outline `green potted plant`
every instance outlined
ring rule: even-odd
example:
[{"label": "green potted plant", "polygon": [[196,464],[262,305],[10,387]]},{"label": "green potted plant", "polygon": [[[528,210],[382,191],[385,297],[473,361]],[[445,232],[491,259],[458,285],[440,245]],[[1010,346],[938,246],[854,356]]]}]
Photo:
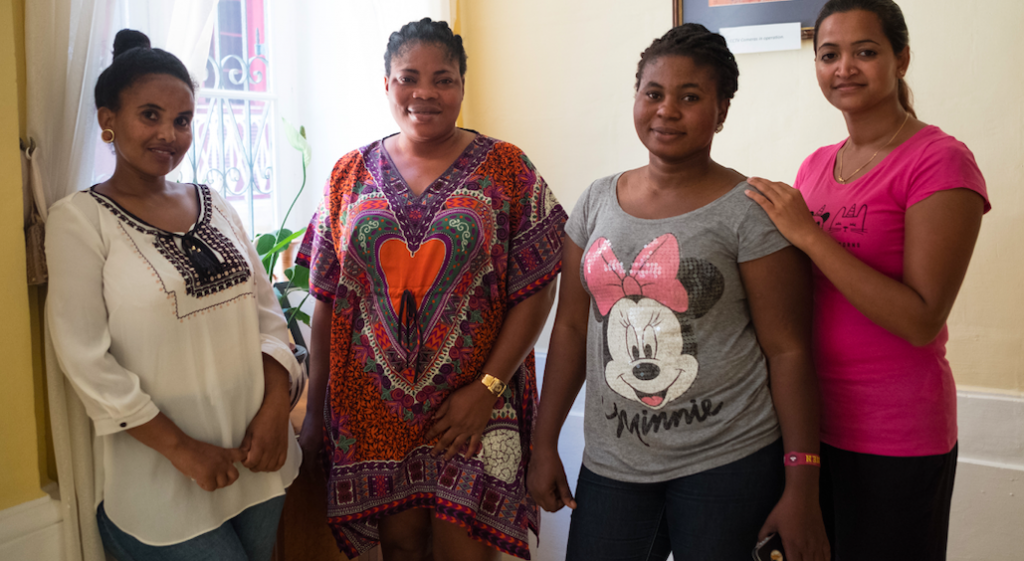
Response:
[{"label": "green potted plant", "polygon": [[[290,214],[305,187],[307,179],[307,170],[311,157],[311,150],[306,138],[304,126],[297,130],[289,122],[282,118],[285,134],[291,146],[302,154],[302,182],[281,222],[281,227],[275,231],[256,235],[254,239],[254,244],[286,318],[289,329],[295,342],[295,354],[303,368],[303,377],[292,387],[291,395],[293,408],[301,397],[308,374],[308,352],[297,323],[301,322],[309,326],[310,316],[300,309],[309,298],[309,269],[301,265],[292,265],[283,271],[286,280],[275,283],[274,272],[282,253],[286,251],[292,243],[305,233],[306,227],[293,232],[285,227]],[[297,305],[291,305],[291,295],[302,296]]]}]

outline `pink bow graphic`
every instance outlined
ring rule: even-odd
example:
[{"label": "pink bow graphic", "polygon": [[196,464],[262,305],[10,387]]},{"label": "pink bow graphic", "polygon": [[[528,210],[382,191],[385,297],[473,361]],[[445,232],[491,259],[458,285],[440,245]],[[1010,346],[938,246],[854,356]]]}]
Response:
[{"label": "pink bow graphic", "polygon": [[647,244],[635,259],[628,275],[613,252],[610,241],[602,237],[591,246],[584,258],[584,277],[602,316],[607,314],[616,302],[626,296],[634,295],[654,299],[676,312],[685,312],[688,308],[688,294],[680,281],[676,278],[680,260],[677,240],[672,234],[665,234]]}]

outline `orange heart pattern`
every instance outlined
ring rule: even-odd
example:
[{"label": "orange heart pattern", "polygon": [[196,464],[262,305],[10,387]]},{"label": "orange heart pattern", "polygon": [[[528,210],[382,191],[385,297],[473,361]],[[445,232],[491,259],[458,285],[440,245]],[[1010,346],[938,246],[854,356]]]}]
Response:
[{"label": "orange heart pattern", "polygon": [[386,291],[392,306],[391,312],[397,316],[400,308],[400,301],[405,290],[410,291],[414,296],[417,310],[428,292],[434,285],[447,257],[447,246],[439,239],[430,239],[421,244],[414,254],[403,239],[392,238],[381,243],[378,252],[379,261],[378,265],[381,269]]}]

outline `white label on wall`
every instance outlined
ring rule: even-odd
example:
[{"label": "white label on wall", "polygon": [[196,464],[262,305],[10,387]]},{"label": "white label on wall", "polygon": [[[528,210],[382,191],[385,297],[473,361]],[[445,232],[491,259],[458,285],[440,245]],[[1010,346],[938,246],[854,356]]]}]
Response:
[{"label": "white label on wall", "polygon": [[799,50],[801,46],[801,30],[799,22],[789,23],[738,27],[723,27],[718,31],[726,39],[729,49],[735,54],[777,51],[786,50]]}]

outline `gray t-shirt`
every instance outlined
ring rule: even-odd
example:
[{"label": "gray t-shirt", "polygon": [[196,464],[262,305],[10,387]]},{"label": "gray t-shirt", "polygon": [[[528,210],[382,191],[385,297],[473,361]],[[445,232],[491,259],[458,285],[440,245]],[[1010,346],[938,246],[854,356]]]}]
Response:
[{"label": "gray t-shirt", "polygon": [[619,174],[595,181],[581,196],[564,230],[584,252],[580,274],[592,302],[588,327],[584,465],[597,474],[624,482],[656,482],[693,474],[738,460],[775,441],[781,435],[768,387],[767,364],[757,341],[738,264],[768,255],[789,245],[761,208],[743,193],[749,186],[745,181],[706,206],[678,216],[652,220],[633,217],[619,207],[616,191]]}]

